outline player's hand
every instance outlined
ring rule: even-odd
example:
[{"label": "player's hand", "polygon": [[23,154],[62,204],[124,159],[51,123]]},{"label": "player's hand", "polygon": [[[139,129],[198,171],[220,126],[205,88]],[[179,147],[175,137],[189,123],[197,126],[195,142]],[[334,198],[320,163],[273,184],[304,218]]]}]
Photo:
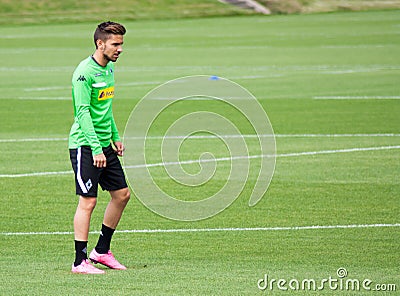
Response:
[{"label": "player's hand", "polygon": [[106,167],[106,158],[104,154],[102,152],[101,154],[93,155],[93,165],[99,168],[103,168]]},{"label": "player's hand", "polygon": [[122,142],[114,142],[115,149],[114,147],[114,149],[118,156],[123,156],[123,155],[125,148],[125,147]]}]

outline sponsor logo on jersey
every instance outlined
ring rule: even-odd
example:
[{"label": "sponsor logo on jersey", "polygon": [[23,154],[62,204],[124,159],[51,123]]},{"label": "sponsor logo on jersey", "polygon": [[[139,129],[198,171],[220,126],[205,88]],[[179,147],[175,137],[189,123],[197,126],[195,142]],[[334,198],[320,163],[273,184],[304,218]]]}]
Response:
[{"label": "sponsor logo on jersey", "polygon": [[100,72],[98,73],[97,73],[93,76],[97,77],[101,76],[104,74]]},{"label": "sponsor logo on jersey", "polygon": [[114,97],[114,86],[110,87],[103,89],[99,91],[98,100],[106,100]]}]

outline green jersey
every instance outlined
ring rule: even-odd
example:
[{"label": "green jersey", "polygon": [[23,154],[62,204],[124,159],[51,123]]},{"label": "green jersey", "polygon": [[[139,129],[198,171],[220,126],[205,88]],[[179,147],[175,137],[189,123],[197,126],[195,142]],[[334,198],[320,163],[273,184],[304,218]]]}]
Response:
[{"label": "green jersey", "polygon": [[74,108],[74,122],[71,128],[69,138],[69,148],[71,149],[86,145],[91,147],[93,156],[102,153],[102,147],[108,147],[111,141],[115,142],[120,140],[117,128],[114,119],[112,111],[112,100],[114,96],[114,66],[111,61],[104,67],[101,66],[90,56],[79,64],[74,73],[72,79],[72,96]]}]

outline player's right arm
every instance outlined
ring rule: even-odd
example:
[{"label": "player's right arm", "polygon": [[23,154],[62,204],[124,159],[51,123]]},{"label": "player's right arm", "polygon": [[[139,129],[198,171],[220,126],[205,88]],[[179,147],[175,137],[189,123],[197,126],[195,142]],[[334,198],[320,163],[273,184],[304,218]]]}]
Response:
[{"label": "player's right arm", "polygon": [[106,167],[106,158],[104,154],[105,153],[100,153],[102,154],[93,155],[93,165],[100,168],[102,167]]},{"label": "player's right arm", "polygon": [[102,148],[98,139],[94,128],[92,119],[90,113],[90,105],[92,89],[92,81],[91,77],[84,72],[76,71],[73,76],[72,80],[75,109],[75,115],[80,128],[91,148],[93,156],[93,164],[97,167],[106,167],[106,159],[103,153]]}]

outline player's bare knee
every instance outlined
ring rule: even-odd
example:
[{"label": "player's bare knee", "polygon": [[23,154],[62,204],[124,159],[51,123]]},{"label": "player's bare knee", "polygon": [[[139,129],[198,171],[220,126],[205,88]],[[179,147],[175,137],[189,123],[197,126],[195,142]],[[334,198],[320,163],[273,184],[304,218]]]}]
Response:
[{"label": "player's bare knee", "polygon": [[130,192],[128,188],[125,189],[124,188],[121,194],[121,199],[120,199],[122,203],[127,204],[130,199]]},{"label": "player's bare knee", "polygon": [[112,192],[112,198],[119,202],[119,203],[123,204],[127,204],[130,198],[130,192],[128,188],[124,188],[117,191]]},{"label": "player's bare knee", "polygon": [[81,195],[79,202],[79,206],[82,210],[89,211],[93,211],[97,203],[97,198],[93,197],[82,197]]}]

